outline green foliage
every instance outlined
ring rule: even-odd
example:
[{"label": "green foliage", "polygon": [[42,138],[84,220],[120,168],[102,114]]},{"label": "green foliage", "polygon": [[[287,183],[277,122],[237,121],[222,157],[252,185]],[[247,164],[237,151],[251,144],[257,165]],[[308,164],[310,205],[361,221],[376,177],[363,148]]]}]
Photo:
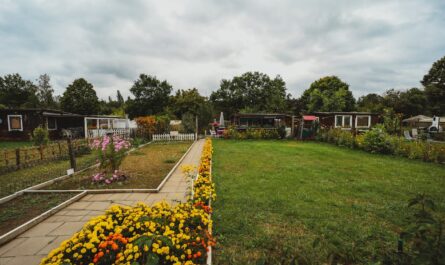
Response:
[{"label": "green foliage", "polygon": [[[178,118],[182,119],[183,121],[189,119],[190,114],[194,116],[198,116],[198,126],[201,130],[207,128],[210,121],[212,121],[213,111],[212,104],[208,101],[206,97],[200,95],[198,90],[195,88],[185,90],[178,90],[175,95],[171,99],[171,103],[169,104],[168,111]],[[186,131],[195,131],[195,122],[193,122],[193,130],[191,126],[187,126]]]},{"label": "green foliage", "polygon": [[440,116],[445,114],[445,56],[440,59],[434,63],[429,71],[423,78],[421,82],[425,88],[425,94],[428,101],[429,108],[431,109],[431,114]]},{"label": "green foliage", "polygon": [[229,127],[224,133],[224,135],[223,135],[225,139],[241,139],[239,140],[248,139],[281,139],[277,129],[252,128],[248,128],[247,130],[243,131],[239,131],[234,127]]},{"label": "green foliage", "polygon": [[355,142],[353,134],[349,131],[345,131],[337,128],[331,128],[331,129],[323,131],[321,131],[318,137],[319,140],[335,144],[339,146],[343,146],[351,148],[355,147]]},{"label": "green foliage", "polygon": [[227,117],[244,109],[248,109],[252,112],[282,112],[286,110],[287,104],[286,84],[282,78],[279,75],[272,79],[266,74],[258,72],[246,72],[240,76],[236,76],[229,80],[223,79],[220,84],[220,88],[216,91],[212,92],[210,99],[218,111],[224,111]]},{"label": "green foliage", "polygon": [[53,95],[54,91],[50,83],[50,76],[47,74],[41,74],[37,80],[37,94],[36,94],[38,98],[40,107],[47,108],[51,108],[55,109],[59,107],[58,106]]},{"label": "green foliage", "polygon": [[424,194],[418,194],[417,196],[409,201],[409,207],[416,209],[414,213],[409,219],[409,224],[401,234],[401,238],[407,242],[408,248],[408,252],[409,264],[429,264],[434,265],[445,264],[445,221],[444,217],[436,212],[437,208],[432,198]]},{"label": "green foliage", "polygon": [[194,133],[196,129],[196,125],[195,118],[196,116],[191,113],[187,112],[182,115],[182,125],[185,133]]},{"label": "green foliage", "polygon": [[92,84],[88,82],[82,78],[80,78],[73,81],[73,83],[69,85],[61,98],[61,106],[62,110],[73,113],[86,115],[89,114],[97,114],[99,111],[99,101],[95,91]]},{"label": "green foliage", "polygon": [[169,103],[172,87],[166,80],[162,81],[158,80],[155,76],[152,76],[144,74],[140,74],[139,79],[135,81],[133,85],[130,89],[130,92],[134,95],[134,99],[127,100],[126,112],[128,113],[130,118],[149,115],[159,114],[163,112]]},{"label": "green foliage", "polygon": [[384,126],[376,126],[364,134],[363,145],[363,149],[369,152],[374,153],[380,153],[385,154],[392,153],[391,143],[389,142],[388,135],[383,127]]},{"label": "green foliage", "polygon": [[6,106],[10,108],[15,108],[24,107],[22,108],[31,107],[37,107],[39,104],[38,99],[36,95],[37,91],[37,87],[30,81],[22,79],[22,77],[18,74],[10,74],[0,78],[0,104]]},{"label": "green foliage", "polygon": [[331,129],[321,131],[318,136],[318,140],[335,144],[341,146],[345,146],[351,148],[355,148],[362,149],[366,151],[374,153],[391,154],[406,157],[410,159],[418,159],[426,162],[445,163],[445,144],[425,141],[406,141],[404,138],[396,136],[392,136],[386,133],[383,126],[378,126],[361,135],[354,136],[350,131],[343,131],[339,129]]},{"label": "green foliage", "polygon": [[306,112],[327,111],[350,111],[354,110],[355,106],[355,100],[353,96],[351,91],[349,91],[349,85],[341,80],[336,76],[328,76],[320,79],[314,82],[310,85],[309,89],[305,90],[301,98],[302,104],[304,105]]},{"label": "green foliage", "polygon": [[280,126],[277,130],[277,132],[280,138],[283,139],[286,137],[286,127],[284,126]]},{"label": "green foliage", "polygon": [[387,132],[391,134],[395,134],[400,133],[401,127],[402,114],[398,113],[395,112],[394,109],[390,108],[386,108],[385,110],[384,108],[383,120],[383,124],[386,131]]},{"label": "green foliage", "polygon": [[34,144],[35,145],[37,146],[44,145],[48,144],[49,140],[49,137],[48,130],[39,126],[33,130],[32,137],[31,137]]},{"label": "green foliage", "polygon": [[379,113],[383,112],[384,106],[384,98],[381,96],[374,93],[370,93],[370,94],[360,97],[357,102],[357,109],[358,111],[367,112]]},{"label": "green foliage", "polygon": [[199,92],[196,88],[185,90],[178,90],[175,95],[171,98],[170,111],[177,117],[182,117],[183,114],[188,113],[195,115],[199,113],[200,106],[205,103],[206,99],[205,97],[201,96]]}]

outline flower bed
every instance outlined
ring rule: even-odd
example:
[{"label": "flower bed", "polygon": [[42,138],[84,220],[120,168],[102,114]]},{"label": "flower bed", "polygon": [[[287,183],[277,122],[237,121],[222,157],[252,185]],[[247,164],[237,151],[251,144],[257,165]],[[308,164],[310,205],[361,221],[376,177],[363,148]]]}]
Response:
[{"label": "flower bed", "polygon": [[209,247],[216,244],[210,233],[212,226],[212,222],[210,218],[211,209],[208,204],[210,199],[215,199],[215,192],[214,185],[211,181],[211,169],[212,147],[211,139],[207,139],[203,150],[197,179],[194,186],[194,197],[187,202],[172,206],[164,202],[155,205],[151,207],[141,203],[134,207],[113,206],[103,215],[94,218],[85,224],[84,228],[70,239],[63,242],[60,247],[51,251],[47,257],[42,260],[41,264],[161,264],[205,264]]},{"label": "flower bed", "polygon": [[403,156],[412,159],[420,159],[424,161],[439,163],[445,163],[445,144],[443,143],[432,142],[417,140],[419,141],[408,141],[400,137],[390,135],[384,131],[381,127],[376,127],[364,134],[354,136],[350,131],[343,131],[339,129],[331,129],[320,133],[319,140],[335,144],[341,146],[345,146],[351,148],[356,148],[364,150],[368,152],[375,153],[389,154]]}]

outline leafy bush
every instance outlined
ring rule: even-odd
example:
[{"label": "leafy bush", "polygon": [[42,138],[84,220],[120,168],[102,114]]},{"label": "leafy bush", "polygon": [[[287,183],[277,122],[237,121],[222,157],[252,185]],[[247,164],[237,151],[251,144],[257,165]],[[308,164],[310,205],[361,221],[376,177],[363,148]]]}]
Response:
[{"label": "leafy bush", "polygon": [[43,128],[40,126],[36,128],[35,128],[32,134],[32,140],[36,146],[44,145],[48,144],[49,140],[49,135],[48,130]]},{"label": "leafy bush", "polygon": [[319,140],[335,144],[339,146],[344,146],[352,148],[356,145],[355,143],[354,136],[350,131],[346,131],[336,128],[337,129],[332,128],[326,131],[321,131]]},{"label": "leafy bush", "polygon": [[278,133],[280,138],[283,139],[286,137],[286,127],[284,126],[280,126],[278,129]]},{"label": "leafy bush", "polygon": [[418,194],[415,198],[411,199],[408,206],[415,209],[415,211],[409,219],[409,224],[401,234],[401,239],[405,241],[408,247],[407,256],[404,264],[430,264],[434,265],[445,264],[445,218],[436,212],[436,206],[432,198],[424,194]]},{"label": "leafy bush", "polygon": [[392,151],[391,144],[388,138],[388,135],[383,127],[379,126],[376,126],[376,127],[372,129],[364,134],[363,145],[364,150],[368,151],[372,153],[380,153],[385,154],[392,153]]},{"label": "leafy bush", "polygon": [[378,126],[367,132],[355,136],[349,131],[345,131],[338,129],[332,129],[321,131],[317,138],[320,141],[326,142],[351,148],[357,148],[374,153],[391,154],[406,157],[410,159],[417,159],[430,162],[441,163],[445,163],[445,143],[441,143],[425,141],[408,141],[401,137],[389,135],[382,126]]},{"label": "leafy bush", "polygon": [[277,129],[251,128],[246,129],[248,130],[243,131],[239,131],[234,127],[229,127],[224,133],[223,137],[226,139],[236,139],[240,140],[247,139],[281,139],[281,138]]}]

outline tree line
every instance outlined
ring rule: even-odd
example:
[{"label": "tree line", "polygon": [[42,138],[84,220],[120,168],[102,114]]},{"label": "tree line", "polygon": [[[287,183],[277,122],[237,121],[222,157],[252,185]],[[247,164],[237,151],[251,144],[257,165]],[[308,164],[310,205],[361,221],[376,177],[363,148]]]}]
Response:
[{"label": "tree line", "polygon": [[287,92],[286,83],[279,75],[272,77],[260,72],[248,72],[230,79],[221,80],[219,88],[211,93],[209,97],[202,96],[196,88],[173,90],[173,86],[166,80],[159,80],[156,76],[141,74],[129,89],[132,95],[125,100],[119,90],[116,91],[116,97],[105,100],[99,99],[92,84],[83,78],[76,79],[69,85],[61,96],[54,96],[54,91],[50,83],[50,77],[46,74],[41,75],[35,82],[23,79],[19,74],[11,74],[0,77],[0,108],[52,108],[80,114],[127,115],[131,118],[150,115],[167,115],[173,118],[192,120],[197,114],[200,125],[206,125],[217,114],[222,111],[228,116],[238,112],[249,113],[282,113],[297,114],[324,111],[361,111],[381,113],[389,109],[406,117],[422,114],[429,115],[445,115],[445,56],[435,62],[420,82],[422,87],[415,87],[405,90],[390,89],[380,95],[373,93],[368,94],[355,99],[348,84],[336,76],[327,76],[314,81],[303,93],[300,98],[294,98]]}]

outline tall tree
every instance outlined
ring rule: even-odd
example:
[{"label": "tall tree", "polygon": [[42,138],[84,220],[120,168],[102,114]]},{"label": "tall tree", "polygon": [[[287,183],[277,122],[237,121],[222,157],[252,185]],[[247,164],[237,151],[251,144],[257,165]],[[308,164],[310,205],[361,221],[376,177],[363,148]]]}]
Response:
[{"label": "tall tree", "polygon": [[434,63],[431,68],[427,74],[423,77],[422,84],[425,88],[425,93],[431,113],[431,114],[436,115],[445,115],[445,56]]},{"label": "tall tree", "polygon": [[125,103],[124,99],[119,90],[117,90],[117,100],[119,107],[123,107],[123,106]]},{"label": "tall tree", "polygon": [[408,90],[400,93],[400,102],[399,107],[396,111],[400,113],[403,113],[404,117],[409,117],[417,115],[424,114],[428,112],[427,105],[427,99],[424,91],[417,88],[412,88]]},{"label": "tall tree", "polygon": [[37,80],[37,98],[38,96],[40,106],[44,108],[56,108],[57,106],[56,102],[53,95],[54,91],[50,83],[50,76],[47,74],[41,74]]},{"label": "tall tree", "polygon": [[14,74],[10,74],[0,78],[0,104],[10,108],[15,108],[38,107],[39,104],[37,96],[36,97],[37,88],[32,82],[28,80],[24,80],[18,73]]},{"label": "tall tree", "polygon": [[98,114],[99,110],[99,101],[95,91],[92,84],[88,82],[83,78],[75,79],[74,82],[68,86],[61,99],[61,106],[64,111],[70,112],[78,114]]},{"label": "tall tree", "polygon": [[172,87],[166,80],[162,81],[158,80],[155,76],[152,76],[144,74],[140,74],[139,79],[135,81],[133,86],[131,87],[130,92],[134,95],[134,99],[130,99],[127,103],[127,112],[131,118],[140,116],[158,114],[164,111],[167,106],[169,102]]},{"label": "tall tree", "polygon": [[231,115],[237,112],[243,111],[246,112],[280,112],[286,110],[286,101],[287,97],[286,90],[286,86],[284,81],[279,75],[272,79],[266,74],[258,72],[247,72],[242,75],[233,77],[232,80],[223,79],[220,84],[220,88],[211,94],[210,99],[218,110],[226,112],[227,115]]},{"label": "tall tree", "polygon": [[353,96],[351,91],[349,91],[349,85],[341,80],[336,76],[328,76],[320,79],[312,83],[308,89],[304,91],[301,100],[307,112],[326,111],[350,111],[354,110],[355,106],[355,100]]},{"label": "tall tree", "polygon": [[378,113],[382,113],[384,108],[384,101],[383,97],[377,94],[373,93],[366,95],[359,98],[357,102],[357,110],[360,111]]},{"label": "tall tree", "polygon": [[171,111],[176,117],[181,118],[184,113],[190,113],[194,115],[198,114],[201,106],[205,103],[206,99],[203,95],[202,97],[199,92],[196,88],[185,90],[178,90],[174,96],[172,96],[171,101],[170,107]]}]

